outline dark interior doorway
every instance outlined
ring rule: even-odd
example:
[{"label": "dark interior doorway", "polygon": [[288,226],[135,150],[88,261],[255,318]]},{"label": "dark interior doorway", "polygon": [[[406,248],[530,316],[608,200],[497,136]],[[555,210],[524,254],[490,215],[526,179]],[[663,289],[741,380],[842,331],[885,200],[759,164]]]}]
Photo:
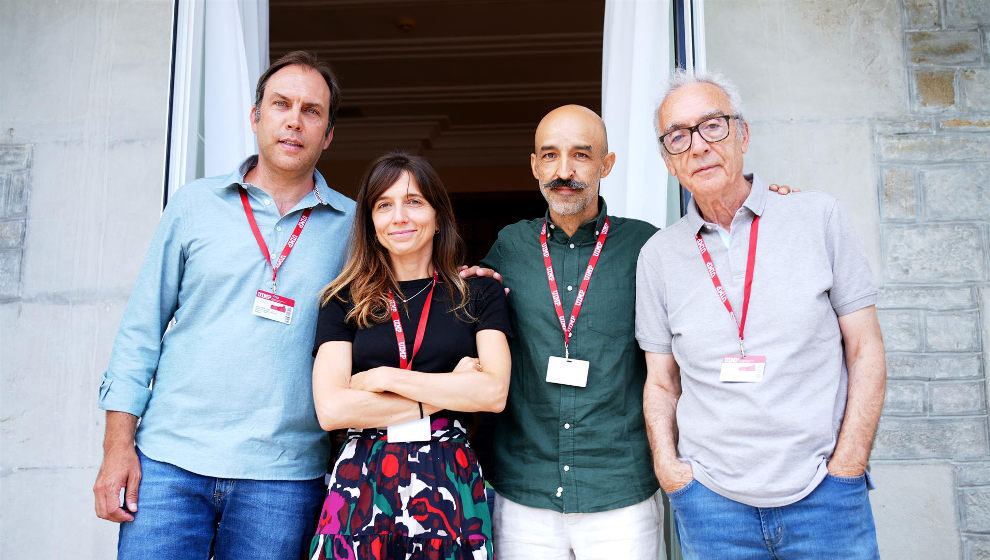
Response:
[{"label": "dark interior doorway", "polygon": [[472,263],[483,257],[501,227],[519,220],[542,216],[545,206],[528,166],[536,123],[546,112],[560,105],[574,102],[600,112],[604,0],[281,0],[270,0],[270,53],[272,60],[293,49],[310,49],[333,66],[342,87],[342,103],[333,141],[317,165],[331,186],[353,198],[366,165],[387,151],[399,149],[422,155],[434,165],[450,191]]}]

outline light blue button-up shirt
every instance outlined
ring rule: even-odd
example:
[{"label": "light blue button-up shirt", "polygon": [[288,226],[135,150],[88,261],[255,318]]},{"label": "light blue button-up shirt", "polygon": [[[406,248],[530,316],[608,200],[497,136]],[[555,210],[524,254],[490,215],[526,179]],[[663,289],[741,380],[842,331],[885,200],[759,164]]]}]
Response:
[{"label": "light blue button-up shirt", "polygon": [[[312,348],[318,311],[318,292],[341,271],[356,203],[328,187],[320,173],[314,173],[319,198],[311,191],[286,216],[280,216],[274,201],[260,188],[243,182],[244,175],[257,163],[254,155],[231,174],[195,181],[177,190],[164,211],[126,309],[100,389],[99,401],[101,409],[126,412],[141,417],[135,441],[145,455],[205,476],[267,480],[299,480],[317,478],[327,470],[329,439],[317,422],[311,388]],[[296,300],[290,326],[252,314],[257,289],[271,290],[272,271],[253,236],[237,190],[241,183],[246,188],[259,228],[275,262],[306,207],[314,210],[287,260],[278,269],[278,295]]]}]

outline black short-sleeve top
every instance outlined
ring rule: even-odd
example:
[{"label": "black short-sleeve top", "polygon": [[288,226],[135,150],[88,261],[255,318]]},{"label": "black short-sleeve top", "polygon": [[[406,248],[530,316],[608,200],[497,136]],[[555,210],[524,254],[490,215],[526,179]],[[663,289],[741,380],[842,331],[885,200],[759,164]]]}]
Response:
[{"label": "black short-sleeve top", "polygon": [[[446,284],[438,282],[434,290],[426,330],[420,350],[413,359],[412,369],[423,372],[451,372],[463,356],[478,357],[475,334],[480,330],[493,329],[511,336],[509,317],[503,288],[499,282],[489,277],[467,278],[470,296],[466,308],[472,319],[454,313],[450,294]],[[322,343],[330,341],[352,341],[352,374],[381,366],[399,367],[398,343],[391,321],[359,330],[353,322],[345,321],[346,314],[353,308],[346,288],[341,294],[347,302],[336,298],[320,308],[313,351],[314,357]],[[399,282],[400,289],[407,298],[424,290],[404,304],[397,298],[400,319],[408,352],[412,352],[418,324],[432,278]]]}]

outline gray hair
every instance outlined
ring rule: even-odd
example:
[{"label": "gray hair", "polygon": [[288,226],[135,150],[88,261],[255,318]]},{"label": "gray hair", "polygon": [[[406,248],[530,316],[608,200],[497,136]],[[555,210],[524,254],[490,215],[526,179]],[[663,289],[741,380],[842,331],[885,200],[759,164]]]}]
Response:
[{"label": "gray hair", "polygon": [[[661,108],[666,99],[677,90],[686,85],[697,83],[706,83],[716,86],[724,92],[729,99],[731,112],[739,116],[739,120],[744,122],[742,103],[738,88],[721,73],[709,71],[690,71],[683,69],[676,69],[671,75],[666,88],[663,91],[659,101],[656,105],[653,115],[653,122],[657,140],[662,156],[666,159],[668,155],[659,139],[663,132],[660,128],[659,116]],[[737,127],[737,135],[742,136],[742,127]]]}]

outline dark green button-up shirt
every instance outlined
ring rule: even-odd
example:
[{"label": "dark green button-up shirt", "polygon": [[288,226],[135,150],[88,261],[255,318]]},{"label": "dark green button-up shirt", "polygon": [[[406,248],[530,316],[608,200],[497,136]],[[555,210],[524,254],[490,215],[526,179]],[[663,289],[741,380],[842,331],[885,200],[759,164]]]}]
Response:
[{"label": "dark green button-up shirt", "polygon": [[[569,513],[585,513],[612,510],[645,500],[658,490],[642,410],[642,395],[646,376],[645,359],[634,337],[635,276],[638,251],[657,229],[644,221],[609,216],[610,229],[572,333],[569,349],[570,358],[590,361],[587,386],[583,388],[546,382],[548,357],[564,355],[564,336],[554,308],[540,246],[540,230],[545,218],[520,222],[503,228],[483,264],[500,272],[507,288],[512,328],[512,375],[506,410],[499,415],[494,447],[496,473],[492,482],[499,494],[524,505]],[[567,320],[606,215],[604,200],[600,199],[600,216],[580,227],[571,238],[551,223],[547,243]]]}]

